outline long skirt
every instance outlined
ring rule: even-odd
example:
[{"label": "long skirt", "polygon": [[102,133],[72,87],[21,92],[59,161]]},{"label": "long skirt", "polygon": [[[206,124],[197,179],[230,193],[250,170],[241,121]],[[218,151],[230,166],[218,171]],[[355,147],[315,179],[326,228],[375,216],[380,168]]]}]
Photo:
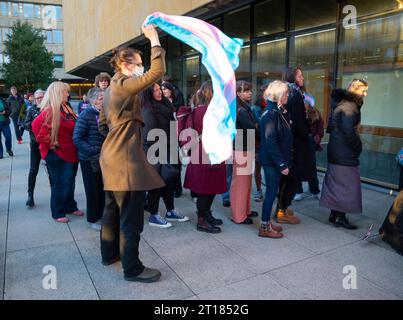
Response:
[{"label": "long skirt", "polygon": [[349,213],[362,213],[362,201],[361,184],[359,167],[354,167],[331,164],[328,164],[328,167],[323,184],[321,198],[319,204],[323,207],[342,212]]}]

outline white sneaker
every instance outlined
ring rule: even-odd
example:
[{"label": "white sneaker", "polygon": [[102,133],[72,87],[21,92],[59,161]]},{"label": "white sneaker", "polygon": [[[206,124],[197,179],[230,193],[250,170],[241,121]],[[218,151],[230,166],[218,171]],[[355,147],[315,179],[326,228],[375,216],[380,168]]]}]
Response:
[{"label": "white sneaker", "polygon": [[89,223],[89,227],[94,230],[97,231],[101,231],[102,227],[101,223],[97,222],[95,223]]},{"label": "white sneaker", "polygon": [[303,194],[301,193],[297,193],[294,198],[293,200],[296,201],[301,201],[303,198]]}]

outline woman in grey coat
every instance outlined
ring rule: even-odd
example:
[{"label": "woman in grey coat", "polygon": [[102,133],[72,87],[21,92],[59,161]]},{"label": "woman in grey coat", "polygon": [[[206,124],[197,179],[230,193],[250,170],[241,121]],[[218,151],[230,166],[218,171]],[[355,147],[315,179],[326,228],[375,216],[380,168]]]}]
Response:
[{"label": "woman in grey coat", "polygon": [[368,84],[363,80],[354,79],[350,84],[347,90],[339,89],[332,90],[332,111],[329,119],[328,130],[330,137],[328,147],[328,166],[325,178],[323,184],[322,194],[319,205],[331,209],[329,221],[337,227],[343,227],[347,229],[357,229],[357,227],[351,224],[346,217],[346,213],[362,213],[362,202],[361,185],[359,167],[359,157],[362,151],[362,143],[357,129],[361,119],[361,108],[363,104],[364,97],[368,95]]}]

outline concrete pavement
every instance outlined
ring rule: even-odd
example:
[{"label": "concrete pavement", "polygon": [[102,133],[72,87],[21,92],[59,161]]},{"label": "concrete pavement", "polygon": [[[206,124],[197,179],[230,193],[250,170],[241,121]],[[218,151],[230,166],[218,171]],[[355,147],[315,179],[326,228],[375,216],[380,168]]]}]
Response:
[{"label": "concrete pavement", "polygon": [[[223,232],[215,235],[196,232],[195,206],[186,189],[183,196],[175,201],[181,212],[191,217],[191,222],[177,223],[170,229],[151,228],[145,223],[140,252],[144,265],[161,269],[162,275],[160,282],[150,284],[124,282],[120,262],[106,268],[101,264],[99,244],[99,233],[88,228],[85,217],[72,217],[69,225],[55,223],[51,217],[49,204],[50,192],[48,180],[43,165],[39,172],[35,194],[36,208],[30,209],[25,207],[29,158],[29,136],[25,135],[24,144],[14,146],[15,157],[0,159],[0,299],[80,299],[84,300],[105,299],[138,299],[142,300],[167,299],[173,300],[190,299],[268,300],[273,299],[403,299],[403,258],[377,237],[377,232],[393,200],[391,195],[363,188],[364,215],[350,218],[359,226],[359,230],[350,231],[335,228],[327,223],[328,211],[318,206],[318,201],[310,197],[294,204],[293,208],[301,219],[301,224],[294,226],[285,225],[285,238],[277,240],[265,239],[257,237],[259,217],[255,219],[255,225],[236,225],[230,221],[230,209],[221,207],[221,198],[217,197],[214,204],[214,215],[224,220]],[[343,268],[348,265],[355,266],[357,273],[357,289],[343,289],[343,279],[349,274],[343,274]],[[76,197],[80,209],[85,210],[85,198],[81,174],[77,176]],[[57,289],[46,289],[47,266],[55,266]],[[372,236],[368,241],[359,240],[371,224],[375,224]],[[253,209],[260,213],[261,204],[252,201]],[[161,200],[161,213],[165,213]]]}]

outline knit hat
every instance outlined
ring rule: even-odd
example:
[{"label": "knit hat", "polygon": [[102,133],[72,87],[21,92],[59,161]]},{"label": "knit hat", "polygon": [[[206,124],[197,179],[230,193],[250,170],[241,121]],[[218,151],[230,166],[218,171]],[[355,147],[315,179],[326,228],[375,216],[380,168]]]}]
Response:
[{"label": "knit hat", "polygon": [[304,93],[304,103],[308,104],[311,108],[314,108],[315,106],[315,99],[312,95],[308,93]]}]

